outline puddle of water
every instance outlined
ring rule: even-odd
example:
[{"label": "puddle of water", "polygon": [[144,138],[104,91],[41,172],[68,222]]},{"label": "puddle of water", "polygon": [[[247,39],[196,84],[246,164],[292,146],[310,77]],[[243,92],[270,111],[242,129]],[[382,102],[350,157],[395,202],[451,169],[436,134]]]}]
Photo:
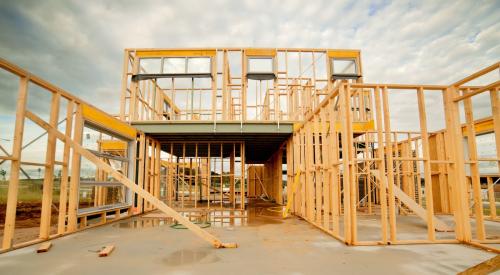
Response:
[{"label": "puddle of water", "polygon": [[113,227],[122,228],[134,229],[137,228],[150,228],[157,227],[168,224],[171,224],[171,222],[167,220],[163,219],[136,219],[128,221],[120,222],[113,224]]},{"label": "puddle of water", "polygon": [[[283,222],[281,207],[271,203],[263,202],[257,202],[259,203],[249,205],[246,210],[216,210],[180,211],[181,214],[193,222],[200,223],[210,222],[211,227],[235,229],[235,227],[244,226],[249,226],[256,227],[271,224],[282,224]],[[133,229],[138,228],[147,228],[158,227],[164,225],[170,225],[173,223],[171,218],[162,213],[150,213],[140,218],[119,222],[114,224],[112,227]]]},{"label": "puddle of water", "polygon": [[282,212],[276,207],[265,205],[261,205],[263,206],[258,205],[252,208],[249,208],[247,212],[248,217],[247,226],[260,226],[268,224],[279,224],[283,223]]},{"label": "puddle of water", "polygon": [[220,261],[220,258],[216,255],[215,255],[213,251],[205,251],[195,250],[183,249],[174,252],[169,255],[162,260],[165,265],[170,266],[177,266],[193,264],[198,263],[204,264],[213,263]]}]

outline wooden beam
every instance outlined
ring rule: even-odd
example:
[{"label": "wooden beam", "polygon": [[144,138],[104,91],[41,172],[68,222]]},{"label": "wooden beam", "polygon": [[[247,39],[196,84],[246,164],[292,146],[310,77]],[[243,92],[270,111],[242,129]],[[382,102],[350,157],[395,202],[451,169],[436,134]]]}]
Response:
[{"label": "wooden beam", "polygon": [[52,243],[50,242],[44,242],[46,243],[42,243],[37,249],[36,252],[39,253],[43,253],[49,251],[49,250],[52,246]]},{"label": "wooden beam", "polygon": [[19,181],[19,176],[21,164],[21,155],[25,116],[28,87],[29,77],[21,77],[20,80],[18,92],[18,98],[16,108],[16,117],[13,141],[13,151],[12,155],[10,176],[8,189],[6,210],[2,246],[3,249],[10,249],[12,246],[12,242],[15,226]]},{"label": "wooden beam", "polygon": [[[80,154],[73,149],[72,155],[71,168],[71,174],[69,191],[68,204],[68,221],[67,232],[73,232],[77,230],[77,215],[79,190],[80,172],[81,158]],[[83,121],[82,114],[81,105],[77,105],[75,116],[73,134],[73,139],[72,139],[75,143],[82,144],[83,128]]]},{"label": "wooden beam", "polygon": [[389,216],[390,234],[390,238],[391,242],[396,241],[397,234],[396,229],[395,197],[393,189],[394,189],[394,175],[393,158],[393,154],[391,136],[391,129],[389,107],[388,94],[388,90],[385,86],[382,93],[383,111],[385,134],[385,147],[387,163],[388,192],[389,204]]},{"label": "wooden beam", "polygon": [[423,88],[419,88],[417,91],[418,106],[420,127],[421,132],[422,142],[424,173],[426,202],[427,218],[428,238],[431,242],[435,240],[435,227],[433,218],[434,216],[433,198],[432,191],[432,185],[431,170],[430,159],[429,144],[427,126],[427,118],[425,110],[425,100]]},{"label": "wooden beam", "polygon": [[351,98],[350,89],[346,85],[342,84],[339,92],[340,102],[340,110],[341,120],[344,121],[341,132],[342,146],[342,153],[343,173],[342,173],[344,201],[344,237],[346,244],[354,244],[356,240],[354,239],[356,227],[355,220],[353,219],[356,215],[355,196],[355,192],[352,194],[354,190],[354,183],[351,176],[352,171],[351,167],[352,165],[351,161],[353,156],[352,151],[352,132],[349,127],[351,123],[352,117],[351,106],[350,102]]},{"label": "wooden beam", "polygon": [[[139,158],[137,162],[138,168],[138,181],[137,179],[138,185],[142,188],[144,188],[145,162],[147,145],[146,144],[146,138],[144,133],[140,133],[139,136]],[[138,213],[142,213],[144,210],[143,199],[138,193],[137,198],[137,209]]]},{"label": "wooden beam", "polygon": [[121,92],[120,103],[120,119],[125,122],[125,115],[126,101],[128,90],[127,86],[128,82],[127,83],[128,78],[129,64],[130,55],[128,50],[124,49],[124,58],[122,68]]},{"label": "wooden beam", "polygon": [[[499,94],[500,90],[497,86],[497,88],[490,90],[490,101],[492,112],[493,122],[494,126],[494,130],[496,153],[496,158],[500,160],[500,96]],[[491,204],[491,200],[495,200],[494,186],[491,183],[491,195],[489,195],[490,199],[490,214],[491,218],[496,218],[496,207],[495,203]],[[497,161],[497,169],[500,174],[500,161]],[[491,177],[488,178],[492,181]],[[490,186],[487,187],[490,188]]]},{"label": "wooden beam", "polygon": [[[479,166],[477,162],[478,158],[476,138],[474,123],[473,110],[472,101],[470,97],[466,97],[463,102],[467,127],[467,137],[468,153],[470,161],[474,161],[470,165],[470,177],[472,185],[473,192],[474,208],[476,224],[476,231],[477,239],[481,240],[485,240],[485,229],[483,213],[482,193],[480,181],[480,175]],[[465,94],[468,94],[468,88]]]},{"label": "wooden beam", "polygon": [[[62,234],[65,232],[66,228],[67,203],[68,199],[68,180],[69,172],[68,165],[62,167],[60,187],[59,203],[58,226],[57,234]],[[67,106],[66,115],[65,136],[67,139],[71,138],[71,135],[73,127],[73,111],[75,105],[73,101],[68,101]],[[70,145],[64,142],[63,163],[69,164],[70,156]]]},{"label": "wooden beam", "polygon": [[[383,139],[383,130],[382,117],[383,117],[381,100],[380,91],[377,86],[374,90],[374,95],[376,111],[376,121],[378,149],[377,148],[378,166],[378,171],[379,175],[385,175],[386,170],[384,157],[383,146],[384,146]],[[387,243],[387,203],[386,188],[379,188],[380,197],[381,213],[381,235],[383,243]],[[379,182],[379,185],[386,186],[387,184],[387,177],[379,177],[375,179]]]},{"label": "wooden beam", "polygon": [[455,88],[448,88],[443,91],[443,100],[445,112],[446,126],[446,140],[449,145],[447,152],[449,159],[452,163],[448,164],[448,170],[449,182],[453,184],[452,193],[453,210],[456,227],[456,237],[459,241],[470,242],[472,238],[469,214],[469,206],[465,173],[465,168],[461,128],[459,119],[460,117],[458,103],[453,100],[456,93]]},{"label": "wooden beam", "polygon": [[495,192],[494,188],[493,181],[492,177],[487,177],[487,188],[489,204],[490,218],[493,220],[495,220],[497,216],[496,213],[496,207]]},{"label": "wooden beam", "polygon": [[104,247],[103,248],[103,249],[99,251],[98,256],[101,257],[106,257],[108,256],[114,251],[115,247],[114,245],[108,245]]},{"label": "wooden beam", "polygon": [[[45,169],[42,194],[42,203],[40,227],[39,237],[42,239],[48,239],[50,234],[52,206],[53,183],[54,177],[54,167],[56,148],[56,138],[52,132],[49,132],[47,138],[46,154],[45,161],[46,165]],[[49,123],[53,128],[57,128],[60,102],[60,95],[56,93],[52,95]]]}]

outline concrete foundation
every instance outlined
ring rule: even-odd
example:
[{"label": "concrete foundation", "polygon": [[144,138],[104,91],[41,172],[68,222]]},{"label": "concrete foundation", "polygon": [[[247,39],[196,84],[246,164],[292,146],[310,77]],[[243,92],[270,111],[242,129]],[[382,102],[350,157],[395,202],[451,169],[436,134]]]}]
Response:
[{"label": "concrete foundation", "polygon": [[[24,248],[0,255],[0,274],[12,274],[159,274],[360,274],[454,274],[495,256],[495,254],[463,245],[418,245],[368,246],[348,247],[304,221],[292,216],[285,220],[267,203],[259,202],[246,211],[246,218],[241,218],[242,214],[238,211],[226,211],[210,212],[212,226],[206,229],[218,236],[225,242],[237,242],[239,247],[235,249],[214,249],[187,230],[170,228],[171,220],[155,213],[120,221],[67,236],[52,241],[53,247],[49,252],[39,254],[35,252],[37,245]],[[96,251],[109,244],[114,244],[116,248],[112,254],[105,258],[99,258]]]}]

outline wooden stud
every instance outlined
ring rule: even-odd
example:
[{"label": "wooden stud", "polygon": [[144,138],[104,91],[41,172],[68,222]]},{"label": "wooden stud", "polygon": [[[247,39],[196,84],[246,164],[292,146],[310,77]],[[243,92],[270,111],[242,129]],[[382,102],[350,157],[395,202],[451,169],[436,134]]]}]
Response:
[{"label": "wooden stud", "polygon": [[229,178],[230,190],[230,201],[233,208],[236,208],[235,188],[235,175],[234,177],[235,169],[235,145],[233,142],[232,146],[233,148],[231,153],[230,154],[230,174]]},{"label": "wooden stud", "polygon": [[[41,218],[39,235],[40,239],[49,239],[51,223],[53,185],[54,177],[54,167],[56,147],[56,138],[53,133],[49,132],[47,140],[46,154],[45,163],[46,163],[43,183],[42,198]],[[60,101],[60,95],[56,93],[52,95],[49,123],[52,127],[57,128],[58,120]]]},{"label": "wooden stud", "polygon": [[[497,168],[500,172],[500,97],[499,93],[500,89],[498,87],[490,90],[490,101],[492,112],[493,126],[494,130],[496,153],[496,157],[499,161],[497,161]],[[495,194],[494,187],[492,184],[488,184],[488,189],[490,204],[490,217],[495,220],[496,216],[496,204],[491,202],[495,200]],[[489,181],[492,181],[491,177],[489,177]],[[491,189],[490,186],[491,185]]]},{"label": "wooden stud", "polygon": [[386,186],[388,185],[387,181],[387,177],[383,176],[386,170],[384,158],[384,154],[383,150],[384,146],[383,140],[382,121],[384,115],[382,112],[380,90],[378,86],[374,90],[375,105],[376,111],[376,117],[377,139],[378,144],[377,155],[379,159],[378,162],[378,173],[382,176],[377,179],[378,181],[379,179],[381,188],[379,188],[380,195],[381,213],[381,226],[382,242],[387,244],[387,227],[388,229],[387,220],[387,205]]},{"label": "wooden stud", "polygon": [[120,107],[120,119],[125,122],[125,116],[126,100],[128,92],[127,86],[128,74],[129,68],[128,70],[129,60],[129,52],[126,48],[124,51],[123,69],[122,74],[121,88]]},{"label": "wooden stud", "polygon": [[443,91],[446,122],[447,133],[446,138],[450,150],[447,150],[451,162],[448,168],[449,182],[454,184],[453,196],[455,224],[456,226],[455,231],[457,240],[467,242],[471,242],[471,231],[469,217],[469,205],[467,196],[465,170],[461,128],[459,121],[459,114],[458,103],[454,101],[455,88],[451,87]]},{"label": "wooden stud", "polygon": [[[478,158],[477,149],[476,138],[476,134],[474,124],[473,112],[472,107],[472,101],[470,97],[463,99],[467,130],[467,136],[468,152],[469,158],[472,162],[470,164],[471,182],[472,182],[474,206],[476,225],[476,234],[478,240],[485,240],[485,230],[483,212],[483,207],[481,187],[480,180],[479,167],[477,162]],[[466,93],[470,92],[468,88]]]},{"label": "wooden stud", "polygon": [[12,241],[14,234],[16,216],[19,182],[19,174],[21,166],[21,155],[24,126],[24,115],[26,108],[29,78],[27,77],[21,77],[20,80],[18,92],[18,98],[16,108],[16,117],[13,141],[13,149],[9,182],[7,198],[6,213],[4,227],[2,247],[4,249],[10,249],[12,246]]},{"label": "wooden stud", "polygon": [[321,113],[320,117],[322,125],[321,130],[321,151],[322,167],[321,167],[323,175],[323,196],[324,200],[323,209],[323,225],[326,229],[330,230],[330,221],[331,191],[331,178],[330,171],[328,170],[330,158],[329,157],[330,143],[329,145],[330,140],[327,136],[327,127],[323,127],[327,125],[326,112],[327,114],[326,107]]},{"label": "wooden stud", "polygon": [[355,238],[356,225],[355,220],[356,213],[354,183],[351,176],[352,166],[352,133],[350,130],[350,125],[352,120],[351,105],[351,98],[350,89],[346,85],[342,84],[339,92],[340,100],[340,104],[342,127],[341,133],[342,143],[342,154],[343,172],[342,177],[343,181],[344,203],[344,237],[347,244],[352,244],[356,241]]},{"label": "wooden stud", "polygon": [[427,219],[428,237],[430,241],[435,241],[435,228],[433,219],[434,215],[434,210],[433,203],[431,171],[430,161],[429,144],[427,128],[427,118],[425,110],[425,106],[424,93],[423,88],[419,88],[417,91],[420,127],[422,139],[422,145],[423,155],[425,188],[426,198]]},{"label": "wooden stud", "polygon": [[[144,187],[145,169],[145,158],[147,157],[146,152],[147,147],[145,134],[140,132],[139,137],[139,158],[137,164],[138,162],[138,185],[142,188]],[[138,213],[142,213],[144,211],[143,204],[143,198],[138,195],[137,196],[137,205]]]},{"label": "wooden stud", "polygon": [[387,176],[388,180],[387,183],[388,185],[389,211],[390,239],[392,242],[396,241],[396,225],[395,208],[394,183],[394,175],[393,154],[391,138],[391,131],[389,110],[388,93],[387,87],[383,87],[382,97],[383,107],[383,111],[385,134],[385,147],[387,162]]},{"label": "wooden stud", "polygon": [[496,207],[495,192],[494,188],[493,181],[492,177],[487,177],[487,188],[489,204],[490,218],[493,220],[495,220],[497,216],[496,213]]},{"label": "wooden stud", "polygon": [[316,205],[315,220],[316,223],[321,224],[322,220],[322,204],[323,198],[322,181],[323,177],[320,169],[322,165],[321,166],[320,145],[320,141],[319,116],[315,115],[313,119],[313,136],[314,140],[313,144],[314,152],[314,168],[313,172],[314,176],[315,196]]},{"label": "wooden stud", "polygon": [[[145,149],[144,158],[144,181],[139,183],[142,187],[143,189],[147,190],[149,189],[150,181],[150,175],[151,155],[150,146],[151,140],[149,137],[145,137],[145,141],[144,146],[145,146],[144,151]],[[143,204],[143,211],[148,211],[150,210],[150,206],[148,201],[144,201]]]},{"label": "wooden stud", "polygon": [[211,172],[211,161],[212,163],[211,156],[211,143],[208,143],[207,162],[207,172],[206,174],[208,179],[207,198],[207,209],[210,209],[210,205],[211,193],[212,193],[211,188],[211,183],[212,179]]},{"label": "wooden stud", "polygon": [[[67,231],[72,232],[76,231],[77,227],[77,214],[79,199],[79,191],[80,171],[81,159],[80,154],[73,149],[72,155],[71,168],[71,174],[69,190],[68,205],[68,222]],[[82,143],[83,131],[83,126],[84,122],[82,116],[82,108],[79,103],[76,108],[75,118],[74,121],[73,138],[72,140],[80,145]]]},{"label": "wooden stud", "polygon": [[[70,155],[70,145],[64,142],[63,163],[67,164],[62,167],[60,187],[59,205],[58,224],[58,228],[57,233],[62,234],[65,232],[66,228],[67,203],[68,197],[68,177],[69,171],[68,167]],[[71,138],[71,134],[73,127],[73,119],[74,101],[68,101],[67,106],[66,115],[65,138],[67,139]]]},{"label": "wooden stud", "polygon": [[245,168],[246,158],[245,160],[246,155],[245,148],[245,144],[243,141],[240,145],[240,150],[241,168],[241,172],[240,193],[240,209],[245,209],[245,191],[246,193],[245,186],[245,182],[246,178],[245,173],[246,169]]}]

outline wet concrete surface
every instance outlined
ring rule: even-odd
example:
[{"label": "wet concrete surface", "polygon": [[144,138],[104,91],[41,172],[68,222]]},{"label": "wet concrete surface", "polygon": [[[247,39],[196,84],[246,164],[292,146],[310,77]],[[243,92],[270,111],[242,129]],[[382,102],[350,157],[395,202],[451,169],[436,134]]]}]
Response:
[{"label": "wet concrete surface", "polygon": [[[260,203],[245,211],[211,211],[207,217],[211,224],[206,230],[216,235],[224,242],[237,242],[239,247],[235,249],[216,249],[187,230],[171,228],[171,219],[159,217],[153,218],[142,217],[124,220],[108,225],[87,230],[54,240],[52,249],[48,253],[36,254],[36,245],[0,255],[0,274],[106,274],[320,274],[454,274],[491,258],[496,255],[481,250],[462,245],[413,245],[348,247],[304,221],[294,217],[283,220],[276,208],[269,208],[270,204]],[[107,258],[98,258],[96,251],[108,244],[115,244],[115,251]],[[195,218],[201,215],[191,214]]]}]

